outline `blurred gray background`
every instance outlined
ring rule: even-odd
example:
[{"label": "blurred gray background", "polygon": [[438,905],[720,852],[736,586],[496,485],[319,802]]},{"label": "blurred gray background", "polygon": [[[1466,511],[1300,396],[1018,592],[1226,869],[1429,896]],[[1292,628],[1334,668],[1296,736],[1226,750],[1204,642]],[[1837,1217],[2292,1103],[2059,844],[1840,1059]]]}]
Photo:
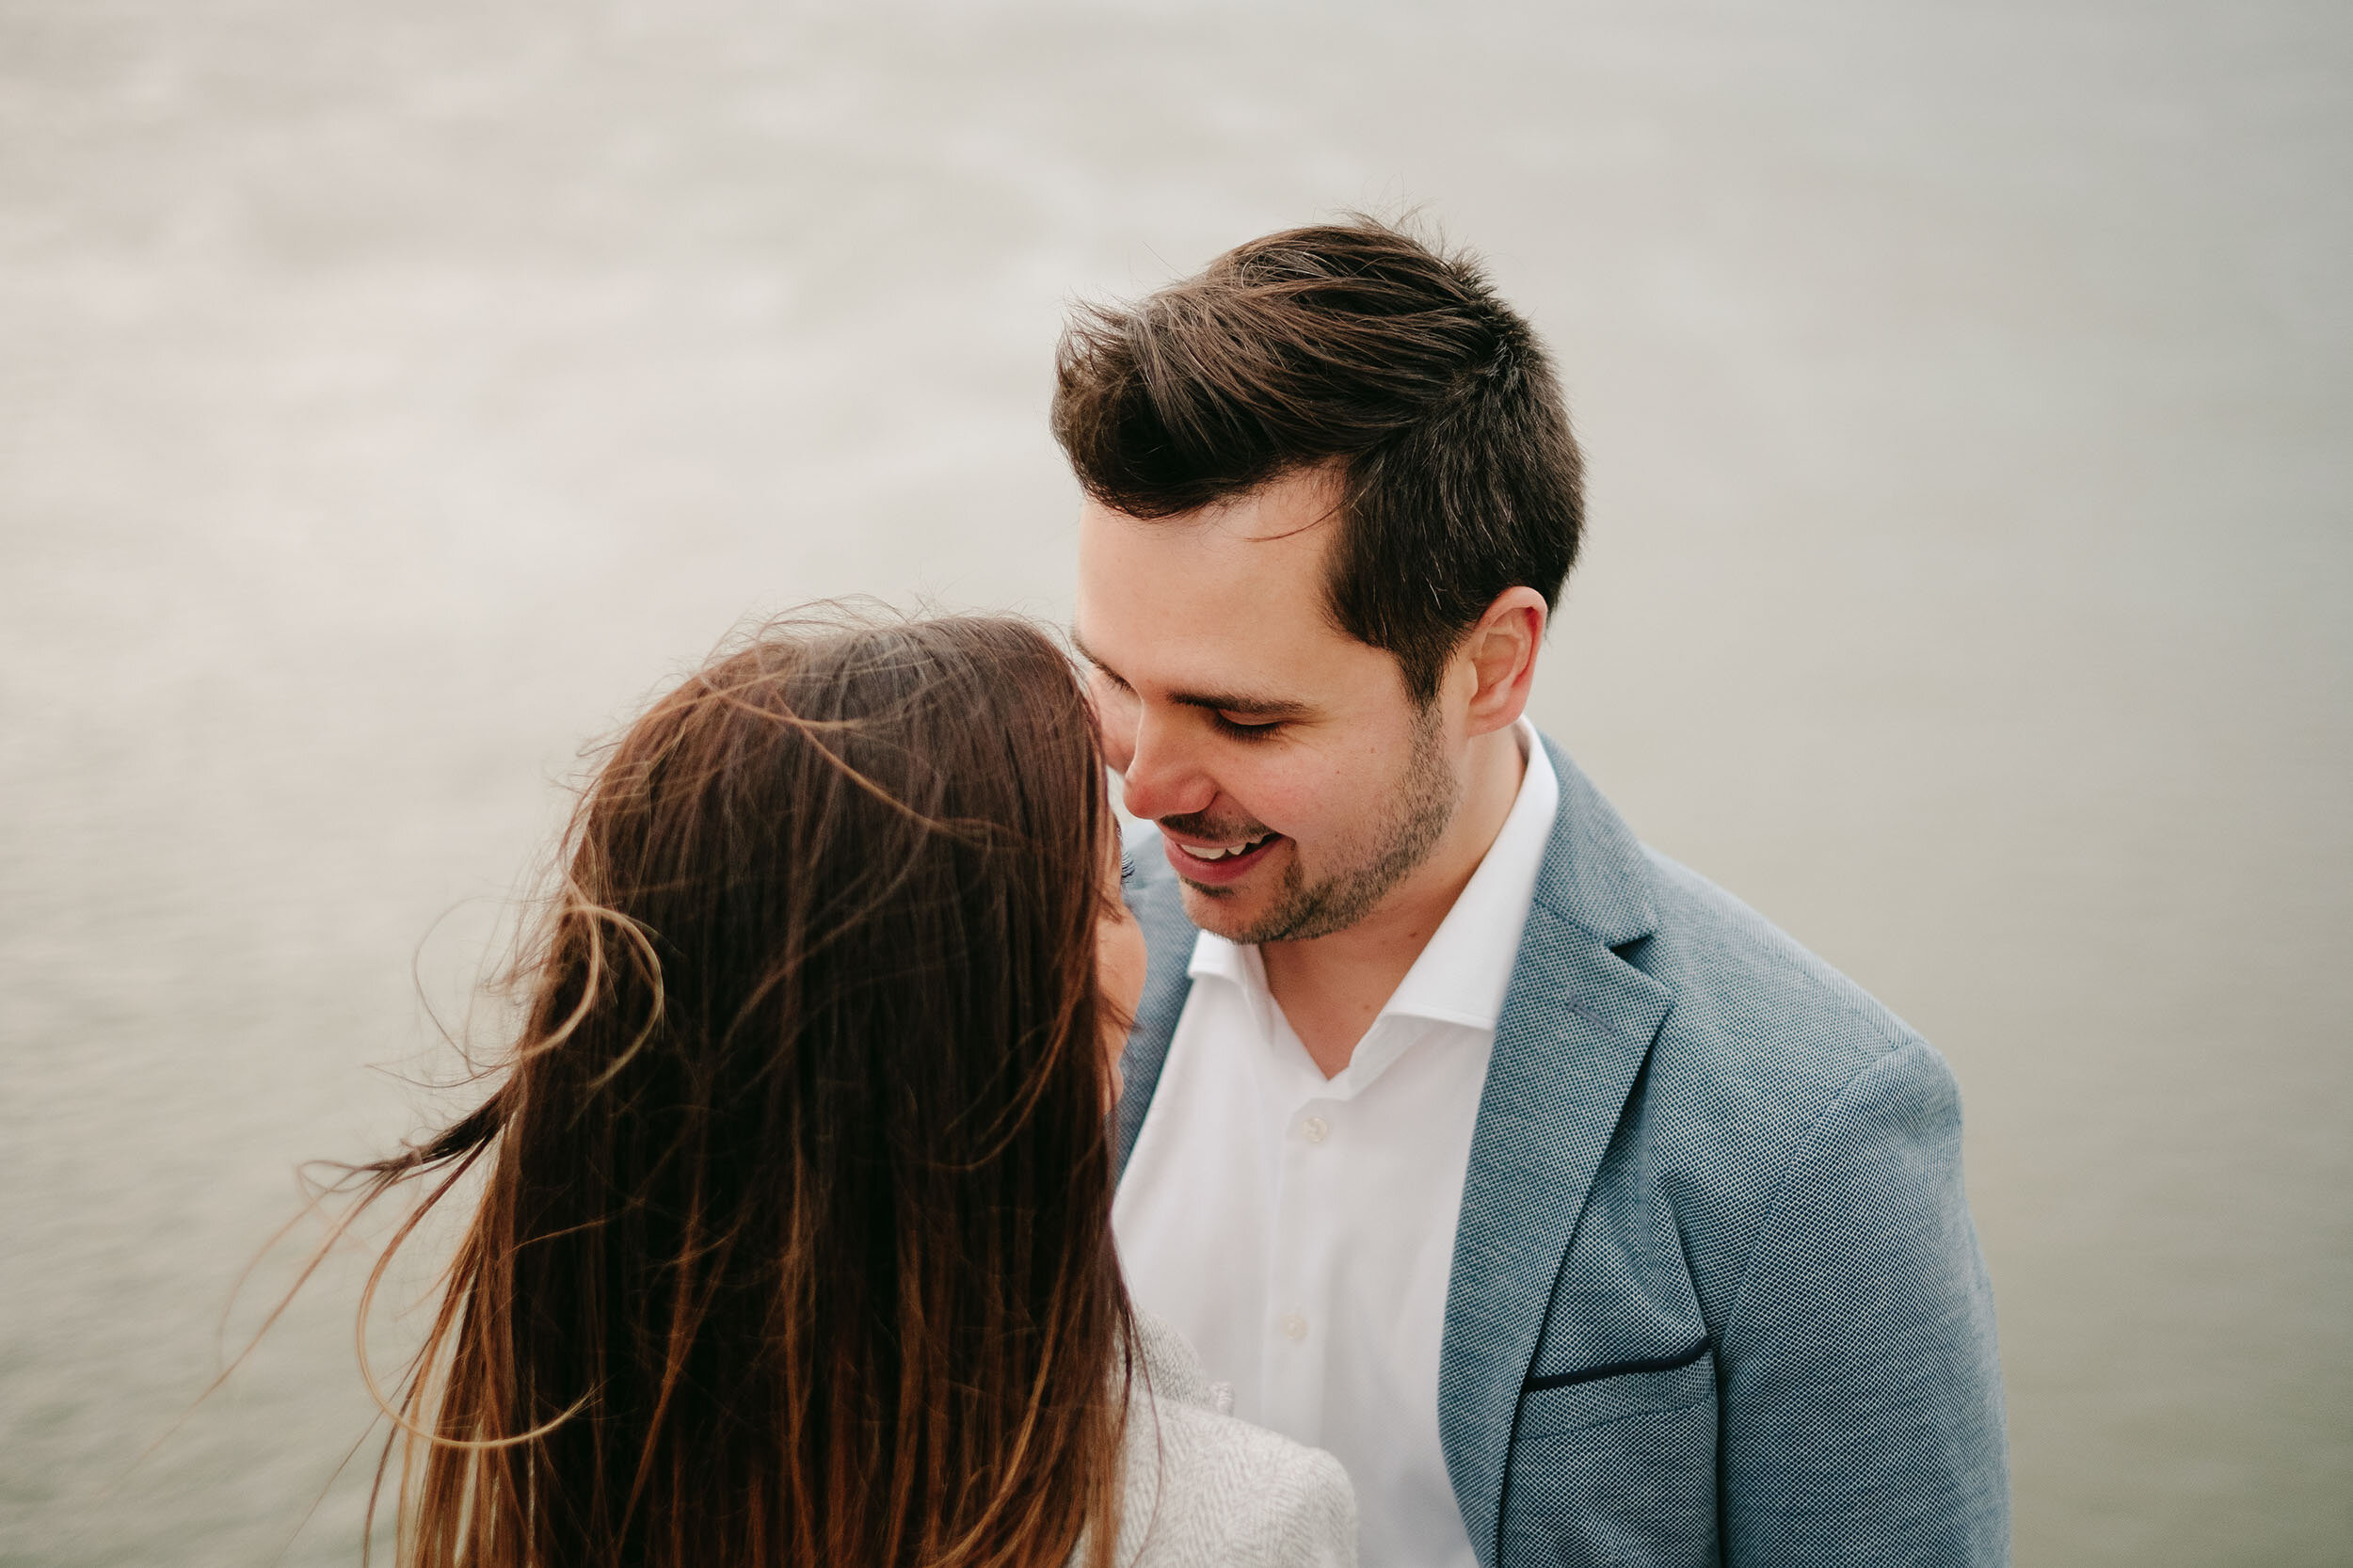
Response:
[{"label": "blurred gray background", "polygon": [[239,1273],[297,1206],[297,1161],[372,1153],[451,1101],[404,1082],[449,1064],[424,1000],[455,1015],[503,904],[540,851],[578,750],[747,615],[837,592],[1064,615],[1076,495],[1043,426],[1051,344],[1068,300],[1147,289],[1247,235],[1353,207],[1410,205],[1477,250],[1555,345],[1592,463],[1593,541],[1541,675],[1537,712],[1652,841],[1725,884],[1881,995],[1949,1054],[1968,1097],[1970,1181],[2002,1314],[2022,1564],[2304,1564],[2353,1558],[2353,1224],[2347,1017],[2353,1015],[2353,532],[2346,523],[2353,10],[2285,0],[1472,5],[533,5],[514,0],[0,0],[0,1563],[350,1563],[367,1465],[334,1473],[370,1417],[351,1351],[357,1271],[339,1259],[225,1388],[173,1428],[318,1234],[301,1227],[231,1304]]}]

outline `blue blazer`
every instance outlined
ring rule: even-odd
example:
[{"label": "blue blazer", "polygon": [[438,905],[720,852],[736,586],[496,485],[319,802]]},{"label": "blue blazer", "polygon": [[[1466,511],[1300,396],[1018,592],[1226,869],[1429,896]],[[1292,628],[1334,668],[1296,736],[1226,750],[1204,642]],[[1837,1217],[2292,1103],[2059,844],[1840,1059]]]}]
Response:
[{"label": "blue blazer", "polygon": [[[1962,1191],[1958,1090],[1942,1057],[1885,1008],[1718,888],[1641,845],[1601,794],[1547,739],[1561,792],[1478,1110],[1448,1293],[1438,1397],[1441,1437],[1457,1501],[1481,1564],[1994,1565],[2008,1560],[2007,1453],[1991,1291]],[[1123,1169],[1152,1099],[1187,995],[1193,932],[1173,874],[1161,864],[1130,888],[1150,948],[1148,978],[1126,1055],[1117,1132]]]}]

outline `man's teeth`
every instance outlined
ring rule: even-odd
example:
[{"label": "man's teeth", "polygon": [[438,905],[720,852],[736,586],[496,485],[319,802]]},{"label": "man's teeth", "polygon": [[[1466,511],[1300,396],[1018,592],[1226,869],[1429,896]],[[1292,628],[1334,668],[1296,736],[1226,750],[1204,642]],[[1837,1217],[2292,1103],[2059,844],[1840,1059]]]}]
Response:
[{"label": "man's teeth", "polygon": [[1206,861],[1214,861],[1244,854],[1263,843],[1273,834],[1267,834],[1233,846],[1204,848],[1180,843],[1180,847],[1192,857]]}]

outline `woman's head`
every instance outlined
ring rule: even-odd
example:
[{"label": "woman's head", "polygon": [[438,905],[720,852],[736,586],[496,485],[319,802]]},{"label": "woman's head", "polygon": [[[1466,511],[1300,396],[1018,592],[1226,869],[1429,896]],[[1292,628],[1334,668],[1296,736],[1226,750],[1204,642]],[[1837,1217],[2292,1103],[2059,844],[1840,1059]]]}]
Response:
[{"label": "woman's head", "polygon": [[1111,1060],[1133,997],[1132,964],[1096,962],[1119,931],[1115,841],[1086,700],[1064,658],[1034,630],[1009,620],[781,625],[719,658],[653,706],[607,754],[567,834],[563,878],[525,969],[527,1021],[506,1073],[484,1107],[431,1144],[372,1169],[381,1187],[434,1165],[481,1166],[484,1194],[406,1415],[430,1432],[403,1531],[418,1562],[1061,1561],[1082,1526],[1109,1521],[1120,1407],[1109,1375],[1126,1316],[1109,1238]]}]

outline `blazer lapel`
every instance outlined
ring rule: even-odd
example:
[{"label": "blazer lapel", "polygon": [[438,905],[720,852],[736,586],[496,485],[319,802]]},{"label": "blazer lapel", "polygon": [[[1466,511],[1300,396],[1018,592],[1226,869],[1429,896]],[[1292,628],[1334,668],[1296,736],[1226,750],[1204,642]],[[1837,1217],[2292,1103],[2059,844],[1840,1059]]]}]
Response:
[{"label": "blazer lapel", "polygon": [[1493,1568],[1512,1425],[1557,1277],[1601,1158],[1620,1118],[1626,1096],[1672,1002],[1670,993],[1613,952],[1653,930],[1647,858],[1622,819],[1566,757],[1545,742],[1561,781],[1561,803],[1497,1033],[1473,1136],[1446,1308],[1439,1390],[1440,1431],[1450,1476],[1475,1550]]},{"label": "blazer lapel", "polygon": [[1135,888],[1129,903],[1144,931],[1147,949],[1146,976],[1134,1021],[1121,1056],[1122,1090],[1115,1122],[1117,1172],[1123,1174],[1154,1095],[1190,989],[1190,965],[1198,931],[1184,915],[1179,886],[1172,873]]}]

